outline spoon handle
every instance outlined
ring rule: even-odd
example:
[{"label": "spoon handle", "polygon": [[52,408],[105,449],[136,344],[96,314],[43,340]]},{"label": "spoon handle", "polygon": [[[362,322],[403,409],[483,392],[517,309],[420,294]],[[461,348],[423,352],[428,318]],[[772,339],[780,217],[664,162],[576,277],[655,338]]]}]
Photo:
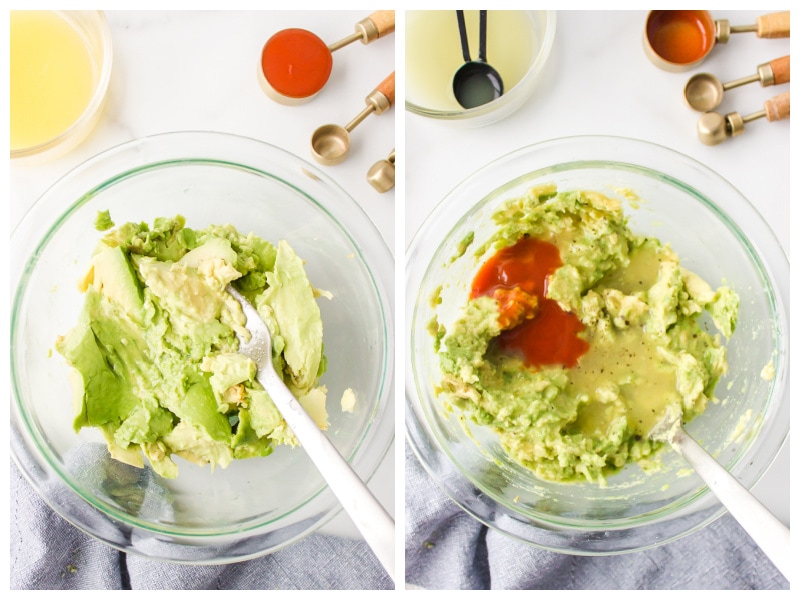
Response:
[{"label": "spoon handle", "polygon": [[456,14],[457,18],[462,54],[464,62],[470,62],[471,60],[466,29],[464,14],[464,10],[456,10]]},{"label": "spoon handle", "polygon": [[395,522],[349,464],[303,408],[274,369],[268,366],[257,370],[257,380],[268,390],[271,398],[304,449],[324,478],[328,485],[390,576],[395,579],[394,559]]},{"label": "spoon handle", "polygon": [[756,20],[756,34],[758,38],[784,38],[790,36],[790,15],[789,11],[783,11],[759,16]]},{"label": "spoon handle", "polygon": [[364,32],[364,43],[368,43],[374,40],[394,32],[395,30],[395,10],[378,10],[369,15],[370,16],[357,24],[357,28],[363,28]]},{"label": "spoon handle", "polygon": [[768,64],[772,72],[772,84],[775,85],[786,83],[790,81],[790,55],[785,56],[771,61]]},{"label": "spoon handle", "polygon": [[678,429],[671,441],[673,448],[686,459],[715,495],[785,577],[789,580],[789,565],[791,555],[789,541],[789,529],[784,525],[733,476],[724,468],[704,449],[682,429]]},{"label": "spoon handle", "polygon": [[479,10],[479,52],[478,59],[483,62],[487,62],[486,55],[487,22],[487,10]]},{"label": "spoon handle", "polygon": [[[388,102],[389,106],[393,105],[395,101],[395,73],[394,71],[384,79],[377,87],[375,91],[383,94]],[[377,113],[383,112],[383,110],[376,110]]]},{"label": "spoon handle", "polygon": [[362,44],[368,44],[377,39],[386,35],[393,33],[395,29],[395,16],[393,10],[379,10],[371,14],[366,18],[356,23],[354,33],[328,46],[329,52],[334,52],[356,41],[361,41]]},{"label": "spoon handle", "polygon": [[785,92],[765,101],[764,108],[767,120],[771,122],[784,119],[790,117],[790,92]]}]

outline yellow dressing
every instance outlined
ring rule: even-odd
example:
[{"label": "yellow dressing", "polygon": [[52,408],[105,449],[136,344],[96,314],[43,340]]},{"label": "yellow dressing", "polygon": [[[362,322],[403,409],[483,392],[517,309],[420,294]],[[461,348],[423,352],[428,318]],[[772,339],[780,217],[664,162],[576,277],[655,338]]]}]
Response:
[{"label": "yellow dressing", "polygon": [[656,343],[645,336],[641,326],[622,330],[610,340],[601,338],[591,341],[590,351],[581,358],[578,365],[570,373],[569,394],[586,394],[592,399],[579,409],[580,430],[587,434],[607,430],[612,420],[622,414],[617,410],[611,410],[598,399],[598,389],[613,389],[624,402],[627,413],[628,426],[639,435],[645,437],[662,416],[666,405],[680,401],[680,396],[677,392],[675,371],[659,356]]},{"label": "yellow dressing", "polygon": [[[662,416],[667,405],[681,401],[677,391],[675,369],[658,354],[659,341],[647,336],[642,325],[632,326],[589,338],[590,349],[571,373],[570,393],[587,395],[593,399],[579,410],[580,430],[586,434],[607,430],[611,423],[622,414],[627,414],[628,428],[645,438]],[[610,272],[598,283],[598,288],[616,289],[626,295],[647,291],[656,281],[660,263],[663,258],[671,258],[671,252],[662,246],[644,244],[633,249],[629,255],[630,262],[624,267]],[[596,400],[598,390],[612,390],[624,401],[625,411],[611,410],[608,404]]]},{"label": "yellow dressing", "polygon": [[662,246],[655,246],[651,244],[645,244],[636,248],[629,254],[630,262],[624,269],[618,269],[605,276],[598,284],[603,287],[617,289],[624,294],[633,294],[637,292],[644,292],[654,285],[657,279],[659,265],[664,256],[671,257],[671,253]]},{"label": "yellow dressing", "polygon": [[70,23],[53,11],[10,11],[10,142],[12,151],[39,145],[47,142],[65,131],[80,118],[91,100],[95,76],[93,61],[81,35]]}]

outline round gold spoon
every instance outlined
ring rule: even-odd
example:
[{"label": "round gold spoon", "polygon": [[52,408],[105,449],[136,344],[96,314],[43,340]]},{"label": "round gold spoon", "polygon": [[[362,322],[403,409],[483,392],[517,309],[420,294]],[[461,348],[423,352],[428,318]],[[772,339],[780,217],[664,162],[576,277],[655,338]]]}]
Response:
[{"label": "round gold spoon", "polygon": [[393,149],[388,157],[377,162],[372,165],[367,174],[367,179],[371,186],[379,192],[384,193],[392,189],[395,184],[395,150]]},{"label": "round gold spoon", "polygon": [[684,98],[691,107],[699,111],[710,111],[717,107],[721,102],[725,91],[760,80],[762,87],[786,83],[790,81],[790,58],[788,55],[781,58],[759,65],[755,74],[722,84],[718,78],[709,73],[698,73],[691,77],[686,84],[684,90]]},{"label": "round gold spoon", "polygon": [[394,104],[395,92],[395,73],[393,72],[366,97],[367,106],[344,127],[333,124],[323,125],[316,129],[311,138],[312,155],[319,163],[329,166],[336,165],[343,161],[350,149],[350,132],[369,115],[373,112],[380,114],[386,111]]},{"label": "round gold spoon", "polygon": [[769,121],[776,121],[790,117],[790,99],[788,91],[765,101],[763,110],[742,117],[737,111],[724,115],[714,112],[707,112],[698,120],[697,129],[700,140],[707,145],[716,145],[731,137],[739,135],[744,132],[745,123],[764,117]]}]

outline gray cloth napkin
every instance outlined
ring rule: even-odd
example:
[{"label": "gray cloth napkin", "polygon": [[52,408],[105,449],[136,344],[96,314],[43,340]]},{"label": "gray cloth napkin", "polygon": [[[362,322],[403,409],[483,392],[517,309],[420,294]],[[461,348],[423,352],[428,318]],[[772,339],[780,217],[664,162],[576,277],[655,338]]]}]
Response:
[{"label": "gray cloth napkin", "polygon": [[11,471],[10,537],[11,541],[10,574],[10,589],[48,590],[53,589],[158,589],[162,590],[239,589],[394,589],[394,585],[365,542],[318,534],[314,534],[285,549],[257,559],[226,565],[183,565],[151,560],[123,553],[84,534],[51,510],[38,496],[12,462]]},{"label": "gray cloth napkin", "polygon": [[732,517],[727,514],[698,532],[654,549],[621,555],[588,557],[559,554],[536,548],[490,529],[471,517],[450,500],[424,470],[406,443],[406,551],[406,580],[409,584],[429,589],[776,589],[789,589],[787,581]]}]

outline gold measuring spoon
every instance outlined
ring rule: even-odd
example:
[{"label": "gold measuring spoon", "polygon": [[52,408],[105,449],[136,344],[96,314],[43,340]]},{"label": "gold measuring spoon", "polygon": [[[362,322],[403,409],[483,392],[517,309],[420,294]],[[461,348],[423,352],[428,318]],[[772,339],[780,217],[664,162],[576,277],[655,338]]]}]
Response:
[{"label": "gold measuring spoon", "polygon": [[649,10],[643,35],[643,41],[646,54],[655,65],[665,70],[675,72],[687,70],[697,65],[705,59],[717,43],[727,43],[732,33],[755,32],[758,38],[784,38],[790,36],[790,26],[789,11],[785,11],[762,15],[756,19],[756,23],[751,25],[731,26],[728,20],[714,20],[709,11],[697,10]]},{"label": "gold measuring spoon", "polygon": [[360,41],[366,45],[395,31],[395,12],[391,10],[378,10],[355,24],[355,32],[340,40],[328,45],[315,34],[304,29],[292,28],[279,31],[272,35],[262,49],[258,72],[259,82],[264,92],[272,99],[282,104],[295,105],[309,101],[320,92],[330,77],[333,62],[332,53],[356,41]]},{"label": "gold measuring spoon", "polygon": [[392,189],[395,184],[395,150],[393,149],[387,159],[383,159],[373,164],[367,174],[367,179],[371,186],[380,193],[384,193]]},{"label": "gold measuring spoon", "polygon": [[731,137],[739,135],[744,132],[744,124],[765,116],[769,122],[790,118],[790,98],[788,91],[765,101],[763,110],[742,117],[737,111],[724,115],[714,112],[707,112],[698,120],[697,129],[700,140],[707,145],[716,145]]},{"label": "gold measuring spoon", "polygon": [[725,91],[760,80],[762,87],[786,83],[790,81],[790,58],[788,55],[760,65],[755,74],[722,84],[714,75],[707,73],[699,73],[690,78],[684,88],[684,97],[689,106],[699,111],[710,111],[717,107],[721,102]]},{"label": "gold measuring spoon", "polygon": [[372,113],[380,114],[386,111],[394,104],[395,94],[395,73],[393,72],[380,83],[365,99],[367,106],[351,121],[344,127],[332,124],[322,125],[314,131],[311,140],[312,154],[319,163],[329,166],[336,165],[343,161],[350,149],[350,132],[368,116]]}]

